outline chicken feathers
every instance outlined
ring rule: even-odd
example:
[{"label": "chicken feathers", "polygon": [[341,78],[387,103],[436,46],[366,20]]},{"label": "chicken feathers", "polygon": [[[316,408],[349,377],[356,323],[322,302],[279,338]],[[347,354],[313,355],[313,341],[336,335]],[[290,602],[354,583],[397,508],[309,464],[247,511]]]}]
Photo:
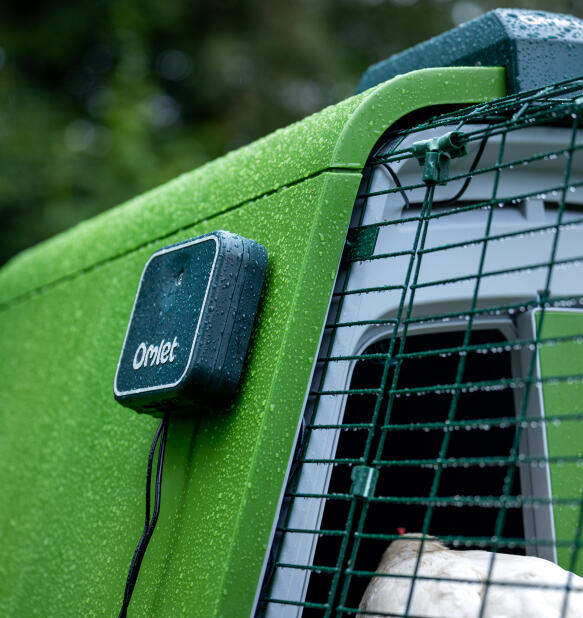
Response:
[{"label": "chicken feathers", "polygon": [[[359,606],[359,618],[379,617],[385,615],[437,618],[478,618],[485,596],[485,605],[482,618],[583,618],[583,579],[544,559],[499,553],[495,555],[493,572],[488,586],[486,582],[493,553],[478,550],[458,551],[447,548],[434,537],[426,537],[423,543],[422,554],[417,575],[436,579],[415,579],[408,613],[406,610],[421,542],[421,534],[406,534],[392,542],[384,553],[376,573],[403,577],[390,577],[376,576],[371,579]],[[567,597],[567,604],[563,615],[567,582],[570,588]]]}]

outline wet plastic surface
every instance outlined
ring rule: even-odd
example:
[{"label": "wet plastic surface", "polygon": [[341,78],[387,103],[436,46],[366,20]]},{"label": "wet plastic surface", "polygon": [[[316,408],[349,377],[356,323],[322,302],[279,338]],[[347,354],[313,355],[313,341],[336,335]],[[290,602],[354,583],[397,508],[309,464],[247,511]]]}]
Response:
[{"label": "wet plastic surface", "polygon": [[362,92],[397,75],[423,68],[435,66],[497,66],[506,67],[508,94],[519,93],[580,76],[583,62],[583,21],[569,15],[539,11],[512,9],[496,9],[456,28],[391,57],[370,67],[363,76],[356,92]]},{"label": "wet plastic surface", "polygon": [[251,611],[318,345],[362,169],[371,149],[387,127],[409,112],[424,106],[489,100],[504,94],[503,69],[435,69],[404,76],[280,131],[79,226],[17,257],[0,272],[0,357],[5,360],[0,378],[0,450],[4,463],[0,524],[4,532],[0,570],[0,615],[111,615],[118,611],[129,562],[143,518],[144,466],[157,419],[124,411],[114,400],[111,388],[140,274],[147,259],[160,247],[224,228],[263,244],[269,255],[269,266],[240,387],[224,413],[172,419],[169,425],[160,520],[145,557],[131,605],[136,615],[240,616]]}]

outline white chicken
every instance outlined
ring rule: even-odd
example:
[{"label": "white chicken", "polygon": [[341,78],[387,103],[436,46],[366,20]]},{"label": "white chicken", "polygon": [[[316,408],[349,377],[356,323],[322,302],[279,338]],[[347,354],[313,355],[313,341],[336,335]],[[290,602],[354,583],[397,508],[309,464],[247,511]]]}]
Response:
[{"label": "white chicken", "polygon": [[[384,553],[376,572],[406,577],[372,577],[359,606],[359,618],[379,617],[385,615],[436,618],[478,618],[487,588],[483,618],[583,618],[583,579],[544,559],[499,553],[495,554],[493,571],[488,587],[486,582],[493,553],[478,550],[458,551],[449,549],[435,538],[427,536],[423,544],[421,561],[417,572],[418,576],[442,579],[412,579],[421,545],[421,534],[406,534],[392,542]],[[414,580],[413,594],[407,615],[405,612],[411,587]],[[563,614],[563,607],[569,575],[570,577],[567,605]],[[465,580],[465,582],[447,581],[452,579]],[[528,584],[514,586],[507,583]]]}]

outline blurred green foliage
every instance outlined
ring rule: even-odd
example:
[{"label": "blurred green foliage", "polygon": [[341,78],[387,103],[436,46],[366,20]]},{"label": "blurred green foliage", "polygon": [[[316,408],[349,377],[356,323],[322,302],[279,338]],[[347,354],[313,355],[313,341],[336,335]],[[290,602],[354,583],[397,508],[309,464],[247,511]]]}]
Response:
[{"label": "blurred green foliage", "polygon": [[[0,264],[22,249],[243,144],[352,94],[366,66],[498,6],[491,0],[296,0],[197,2],[170,0],[106,0],[71,2],[49,0],[38,6],[9,0],[0,4]],[[518,8],[537,8],[582,15],[577,0],[522,1],[507,3]]]}]

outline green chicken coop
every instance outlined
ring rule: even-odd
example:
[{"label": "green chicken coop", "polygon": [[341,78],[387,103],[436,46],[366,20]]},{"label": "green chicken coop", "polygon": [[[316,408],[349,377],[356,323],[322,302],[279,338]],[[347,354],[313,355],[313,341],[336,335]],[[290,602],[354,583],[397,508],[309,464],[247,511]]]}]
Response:
[{"label": "green chicken coop", "polygon": [[[224,230],[260,244],[267,251],[267,268],[239,386],[225,404],[206,406],[204,393],[168,418],[159,520],[142,564],[128,613],[135,616],[268,617],[356,616],[361,598],[385,548],[403,530],[436,536],[452,547],[539,556],[583,576],[583,166],[583,22],[566,15],[499,9],[370,68],[356,95],[111,210],[17,256],[0,271],[0,451],[2,462],[0,615],[7,616],[109,616],[119,612],[129,565],[143,523],[145,462],[159,419],[121,406],[113,396],[113,383],[142,270],[153,254],[167,246]],[[169,360],[173,349],[161,341],[157,359]]]}]

